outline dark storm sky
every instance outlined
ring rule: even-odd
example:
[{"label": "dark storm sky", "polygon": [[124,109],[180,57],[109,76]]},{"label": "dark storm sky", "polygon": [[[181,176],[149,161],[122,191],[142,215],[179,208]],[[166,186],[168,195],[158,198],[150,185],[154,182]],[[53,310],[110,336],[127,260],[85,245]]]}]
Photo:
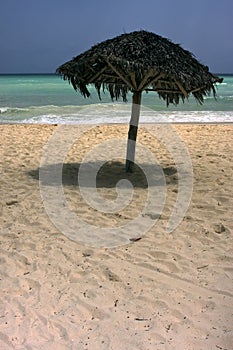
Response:
[{"label": "dark storm sky", "polygon": [[233,73],[233,0],[197,0],[193,1],[177,0],[147,0],[143,1],[133,0],[90,0],[86,1],[70,0],[1,0],[0,7],[0,73],[53,73],[59,65],[84,51],[96,43],[123,33],[141,29],[151,31],[168,38],[176,43],[180,43],[182,47],[191,51],[203,64],[208,65],[211,71],[215,73]]}]

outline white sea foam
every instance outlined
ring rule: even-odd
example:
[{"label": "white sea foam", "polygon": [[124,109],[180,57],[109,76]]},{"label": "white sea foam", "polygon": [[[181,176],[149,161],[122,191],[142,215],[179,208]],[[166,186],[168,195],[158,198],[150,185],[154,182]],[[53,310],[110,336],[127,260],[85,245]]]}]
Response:
[{"label": "white sea foam", "polygon": [[0,113],[3,114],[5,113],[10,114],[14,113],[25,112],[29,111],[29,108],[25,108],[13,107],[0,107]]},{"label": "white sea foam", "polygon": [[0,114],[5,113],[8,109],[8,107],[0,107]]},{"label": "white sea foam", "polygon": [[[110,107],[106,108],[106,106],[98,106],[94,105],[93,107],[90,106],[81,110],[74,114],[55,114],[51,113],[47,114],[43,114],[27,118],[23,118],[18,122],[22,123],[62,124],[90,124],[129,123],[131,111],[129,107],[116,108],[115,104]],[[140,123],[233,123],[233,111],[181,111],[173,112],[175,111],[168,112],[160,111],[160,112],[142,108],[140,119]]]}]

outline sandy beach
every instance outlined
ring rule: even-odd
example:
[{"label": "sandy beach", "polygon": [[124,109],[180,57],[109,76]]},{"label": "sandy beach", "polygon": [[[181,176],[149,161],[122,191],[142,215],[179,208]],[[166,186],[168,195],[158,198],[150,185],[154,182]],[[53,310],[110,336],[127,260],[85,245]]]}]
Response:
[{"label": "sandy beach", "polygon": [[[77,231],[77,240],[71,240],[56,227],[47,215],[40,192],[39,169],[45,146],[58,127],[54,125],[0,125],[0,231],[1,235],[0,256],[0,297],[0,349],[87,350],[204,350],[233,350],[233,224],[232,220],[233,198],[233,125],[174,125],[175,132],[183,140],[190,155],[193,171],[193,186],[190,204],[179,225],[170,234],[166,230],[168,220],[175,205],[179,188],[179,177],[173,155],[142,125],[139,130],[138,141],[154,154],[163,171],[166,184],[166,199],[164,207],[155,224],[145,233],[129,236],[128,242],[112,248],[90,246],[79,241]],[[122,155],[117,159],[111,160],[113,149],[106,147],[110,160],[101,167],[97,179],[97,192],[107,200],[113,200],[117,197],[115,184],[125,176],[133,185],[134,191],[132,199],[128,206],[116,212],[105,213],[92,208],[82,197],[77,181],[77,174],[85,154],[100,144],[115,138],[127,139],[128,125],[104,125],[87,129],[72,146],[66,156],[63,168],[63,184],[64,194],[71,210],[88,224],[101,228],[120,227],[129,223],[140,214],[147,197],[148,187],[146,177],[138,167],[133,174],[125,174]],[[97,154],[92,161],[94,165],[99,162]],[[49,182],[48,187],[54,188],[56,184]]]}]

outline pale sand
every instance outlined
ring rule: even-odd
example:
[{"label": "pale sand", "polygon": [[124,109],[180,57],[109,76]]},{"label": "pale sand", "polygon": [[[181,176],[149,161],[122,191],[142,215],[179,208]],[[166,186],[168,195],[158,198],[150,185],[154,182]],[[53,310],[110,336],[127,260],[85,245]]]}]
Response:
[{"label": "pale sand", "polygon": [[[177,191],[177,176],[172,158],[165,149],[144,130],[140,129],[138,139],[154,152],[165,172],[167,184],[167,198],[165,208],[158,221],[139,241],[112,249],[88,247],[70,240],[56,229],[45,212],[39,190],[38,171],[44,145],[56,127],[35,125],[1,125],[0,130],[0,166],[1,170],[0,185],[1,190],[0,205],[1,248],[0,252],[1,270],[0,349],[44,349],[65,350],[69,349],[158,350],[200,350],[233,349],[233,227],[232,218],[233,198],[232,194],[233,182],[233,125],[184,125],[174,127],[186,144],[191,156],[194,174],[194,184],[191,202],[185,217],[173,233],[169,234],[165,230],[168,218],[175,203]],[[64,180],[64,190],[71,208],[83,219],[100,227],[118,226],[131,220],[141,212],[147,190],[143,176],[138,172],[127,176],[135,181],[135,194],[129,207],[119,213],[103,214],[89,207],[82,199],[76,183],[77,167],[86,151],[105,140],[121,135],[126,139],[128,126],[99,126],[83,136],[70,152],[66,160]],[[124,173],[120,159],[102,168],[98,181],[98,191],[109,200],[116,196],[114,183],[119,180],[119,173]]]}]

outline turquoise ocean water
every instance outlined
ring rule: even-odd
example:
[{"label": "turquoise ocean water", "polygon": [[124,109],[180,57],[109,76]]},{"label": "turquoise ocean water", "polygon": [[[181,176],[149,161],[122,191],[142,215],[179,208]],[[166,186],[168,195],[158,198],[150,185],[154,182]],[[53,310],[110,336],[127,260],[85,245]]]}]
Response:
[{"label": "turquoise ocean water", "polygon": [[[48,124],[61,123],[86,123],[90,124],[113,123],[128,123],[130,118],[131,104],[131,98],[130,94],[127,103],[119,102],[112,102],[107,92],[102,93],[102,100],[100,101],[94,89],[91,88],[91,98],[85,99],[78,93],[76,93],[68,82],[62,80],[58,75],[0,75],[0,123],[44,123]],[[233,75],[223,75],[224,80],[222,84],[217,85],[217,101],[212,95],[205,98],[204,104],[200,105],[191,97],[184,103],[181,102],[177,107],[172,105],[167,108],[165,102],[159,99],[158,95],[153,92],[147,94],[143,94],[140,122],[177,123],[220,123],[233,122]]]}]

